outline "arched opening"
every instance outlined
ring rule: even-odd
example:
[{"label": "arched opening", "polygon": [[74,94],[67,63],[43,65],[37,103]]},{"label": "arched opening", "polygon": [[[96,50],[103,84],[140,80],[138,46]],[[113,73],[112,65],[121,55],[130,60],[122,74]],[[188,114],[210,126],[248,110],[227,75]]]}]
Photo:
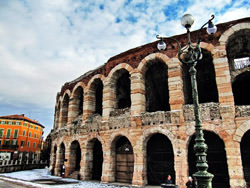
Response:
[{"label": "arched opening", "polygon": [[95,107],[95,114],[103,115],[102,114],[102,108],[103,92],[103,84],[101,80],[102,79],[96,79],[95,82],[96,80],[95,84],[96,88],[95,93],[95,98],[96,102]]},{"label": "arched opening", "polygon": [[234,83],[233,81],[232,88],[234,97],[235,105],[250,105],[250,92],[249,88],[250,78],[250,72],[248,71],[242,73],[236,77]]},{"label": "arched opening", "polygon": [[83,113],[83,108],[84,94],[83,89],[80,85],[79,88],[78,86],[74,93],[72,105],[74,106],[74,111],[73,115],[74,113],[74,118],[80,115],[81,117]]},{"label": "arched opening", "polygon": [[244,135],[242,138],[240,145],[241,151],[241,156],[243,168],[244,176],[248,188],[250,187],[250,148],[249,150],[250,142],[250,130],[248,130]]},{"label": "arched opening", "polygon": [[60,144],[59,153],[59,175],[63,175],[61,174],[64,172],[63,165],[64,167],[65,157],[65,147],[64,143],[62,143]]},{"label": "arched opening", "polygon": [[101,143],[99,140],[95,139],[94,141],[93,152],[93,157],[92,174],[92,180],[101,180],[102,172],[103,156],[102,144]]},{"label": "arched opening", "polygon": [[67,125],[68,117],[68,113],[69,101],[69,97],[67,93],[64,97],[62,105],[62,118],[61,116],[62,120],[62,125],[63,127]]},{"label": "arched opening", "polygon": [[[223,140],[217,135],[215,133],[208,131],[204,131],[204,136],[205,142],[208,146],[207,155],[208,167],[209,165],[208,171],[214,175],[214,177],[212,181],[212,187],[215,188],[230,188],[229,181],[229,176],[227,162],[225,147]],[[195,136],[196,135],[193,135],[189,144],[188,151],[188,155],[189,175],[192,176],[196,171],[197,173],[196,164],[196,157],[194,152]]]},{"label": "arched opening", "polygon": [[166,182],[168,175],[171,175],[174,184],[175,180],[174,159],[174,155],[172,146],[171,142],[168,138],[168,137],[162,134],[158,133],[151,136],[147,143],[147,176],[148,184],[151,185],[159,185]]},{"label": "arched opening", "polygon": [[103,83],[101,79],[99,78],[95,78],[93,82],[91,83],[90,90],[89,94],[91,98],[90,102],[91,108],[90,108],[93,113],[93,114],[98,115],[96,114],[101,115],[102,115],[102,108],[103,92]]},{"label": "arched opening", "polygon": [[116,93],[117,109],[121,109],[128,108],[131,106],[131,97],[130,90],[131,92],[130,85],[130,75],[128,71],[124,69],[120,69],[122,70],[118,70],[116,74],[117,74],[116,89]]},{"label": "arched opening", "polygon": [[60,113],[60,108],[61,110],[60,105],[60,101],[57,107],[55,107],[55,115],[56,115],[54,123],[54,129],[57,129],[59,127]]},{"label": "arched opening", "polygon": [[[218,92],[215,77],[215,73],[212,56],[210,52],[204,49],[202,49],[202,59],[198,61],[198,62],[195,68],[196,68],[197,72],[196,74],[197,86],[198,91],[199,103],[218,102]],[[184,94],[185,104],[193,104],[192,93],[191,78],[189,72],[189,65],[183,64],[182,68],[183,82],[183,90]]]},{"label": "arched opening", "polygon": [[148,62],[146,66],[147,70],[145,74],[145,78],[146,96],[146,111],[150,112],[161,111],[168,111],[170,110],[169,99],[168,78],[168,69],[164,62],[160,60],[156,59],[149,62]]},{"label": "arched opening", "polygon": [[57,147],[55,144],[52,155],[52,161],[51,159],[52,164],[51,162],[52,168],[51,175],[54,175],[54,171],[56,163],[57,157],[56,159]]},{"label": "arched opening", "polygon": [[134,155],[132,146],[128,139],[126,137],[122,136],[116,141],[115,148],[115,154],[116,152],[115,159],[115,181],[117,182],[130,183],[131,185],[132,181],[134,168]]},{"label": "arched opening", "polygon": [[250,69],[249,65],[243,66],[239,69],[236,69],[234,60],[240,58],[249,57],[250,51],[250,29],[242,29],[238,31],[237,31],[231,36],[229,38],[226,46],[227,56],[231,73],[232,81],[237,74],[243,70],[248,70]]},{"label": "arched opening", "polygon": [[69,175],[70,175],[76,171],[79,172],[80,170],[81,154],[81,150],[80,145],[78,141],[73,141],[71,144],[70,148],[69,163]]}]

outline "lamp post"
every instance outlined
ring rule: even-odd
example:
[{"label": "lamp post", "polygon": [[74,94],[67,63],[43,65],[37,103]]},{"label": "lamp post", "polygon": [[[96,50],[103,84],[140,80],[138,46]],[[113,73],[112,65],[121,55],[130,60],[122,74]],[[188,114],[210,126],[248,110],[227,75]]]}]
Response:
[{"label": "lamp post", "polygon": [[208,34],[214,34],[217,30],[216,26],[212,22],[214,15],[212,15],[210,20],[203,25],[197,33],[197,40],[196,44],[192,44],[190,36],[190,29],[194,21],[193,17],[189,14],[185,14],[182,18],[181,23],[187,30],[187,35],[188,41],[186,46],[182,48],[179,41],[173,38],[160,37],[159,35],[155,36],[160,40],[157,46],[159,50],[166,50],[166,45],[163,39],[170,39],[175,41],[178,45],[178,58],[180,62],[189,66],[189,71],[191,78],[192,93],[194,109],[195,119],[195,142],[194,149],[197,160],[196,162],[197,172],[193,174],[193,175],[196,180],[197,184],[197,188],[212,188],[212,180],[213,176],[211,173],[207,172],[208,166],[206,158],[207,154],[207,150],[208,148],[205,142],[200,116],[200,111],[199,106],[197,86],[196,75],[196,71],[195,67],[197,63],[197,61],[201,59],[202,55],[200,45],[199,33],[201,29],[208,25],[207,30]]}]

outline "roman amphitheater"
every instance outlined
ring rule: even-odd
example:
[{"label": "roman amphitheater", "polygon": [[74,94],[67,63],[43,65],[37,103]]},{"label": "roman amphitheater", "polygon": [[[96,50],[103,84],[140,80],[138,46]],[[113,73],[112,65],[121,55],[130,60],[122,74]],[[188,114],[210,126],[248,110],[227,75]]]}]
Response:
[{"label": "roman amphitheater", "polygon": [[[50,163],[55,167],[55,175],[61,175],[61,165],[65,165],[65,177],[77,177],[83,180],[96,180],[106,183],[117,182],[140,187],[151,185],[159,185],[164,182],[169,173],[179,188],[184,188],[188,176],[196,172],[196,158],[193,150],[195,134],[195,119],[193,109],[190,78],[188,71],[188,67],[180,63],[177,57],[177,44],[171,40],[166,39],[167,50],[158,52],[156,41],[127,51],[110,58],[105,64],[63,85],[56,98],[53,130],[51,131],[52,145]],[[213,182],[213,188],[245,188],[250,182],[250,95],[249,87],[250,83],[250,68],[249,64],[250,50],[250,17],[239,20],[223,23],[217,25],[218,31],[212,36],[207,35],[205,29],[201,31],[201,37],[202,59],[196,64],[197,74],[197,80],[201,117],[205,140],[208,147],[207,158],[209,167],[208,171],[214,175]],[[183,44],[187,43],[186,34],[171,36]],[[197,31],[192,31],[191,36],[194,42]]]}]

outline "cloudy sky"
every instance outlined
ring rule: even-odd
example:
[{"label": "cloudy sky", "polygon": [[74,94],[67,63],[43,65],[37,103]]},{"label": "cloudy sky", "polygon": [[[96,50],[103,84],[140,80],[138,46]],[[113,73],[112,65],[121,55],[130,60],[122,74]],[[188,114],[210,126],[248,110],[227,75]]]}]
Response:
[{"label": "cloudy sky", "polygon": [[183,14],[190,13],[194,16],[195,22],[192,29],[197,29],[210,18],[211,13],[216,15],[215,22],[220,23],[250,16],[250,4],[249,0],[217,0],[213,1],[205,0],[87,0],[0,0],[0,111],[0,115],[20,114],[24,114],[29,118],[37,120],[46,127],[44,136],[46,137],[53,126],[54,107],[56,100],[56,94],[60,91],[62,84],[73,80],[86,72],[95,68],[105,63],[111,57],[127,50],[156,40],[154,35],[159,34],[169,36],[184,33],[185,29],[181,27],[180,20]]}]

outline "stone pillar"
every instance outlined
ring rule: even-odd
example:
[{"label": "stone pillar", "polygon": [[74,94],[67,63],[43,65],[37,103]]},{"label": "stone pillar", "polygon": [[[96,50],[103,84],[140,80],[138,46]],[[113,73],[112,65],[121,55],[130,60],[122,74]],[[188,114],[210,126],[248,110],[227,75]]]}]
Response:
[{"label": "stone pillar", "polygon": [[230,180],[230,187],[233,188],[244,188],[246,187],[246,183],[244,179],[243,169],[242,165],[240,147],[240,143],[232,140],[228,140],[230,141],[225,142],[225,148],[227,155],[227,161],[229,174]]},{"label": "stone pillar", "polygon": [[114,182],[115,180],[115,162],[114,160],[115,156],[115,152],[112,148],[112,146],[110,147],[108,139],[110,139],[109,135],[106,135],[107,138],[106,139],[107,144],[103,145],[103,160],[102,173],[101,182],[106,183]]},{"label": "stone pillar", "polygon": [[110,113],[114,108],[114,104],[115,96],[114,87],[113,85],[115,84],[108,82],[111,80],[109,79],[104,83],[103,94],[103,120],[108,120],[109,118]]},{"label": "stone pillar", "polygon": [[70,164],[70,148],[65,146],[65,161],[62,160],[62,164],[63,162],[65,166],[65,177],[68,177],[70,174],[70,166],[73,164]]},{"label": "stone pillar", "polygon": [[56,155],[56,159],[54,172],[56,176],[57,176],[61,175],[59,174],[60,172],[60,166],[61,162],[60,164],[61,161],[60,156],[61,158],[60,153],[60,151],[59,150],[61,149],[57,149]]},{"label": "stone pillar", "polygon": [[177,138],[176,137],[175,142],[173,145],[174,153],[175,164],[176,180],[176,185],[180,186],[178,187],[181,188],[186,188],[185,184],[188,179],[188,151],[187,147],[186,140],[182,140]]},{"label": "stone pillar", "polygon": [[134,159],[134,169],[133,176],[132,185],[142,187],[146,185],[145,174],[146,168],[145,170],[146,164],[145,166],[146,160],[146,151],[143,150],[143,146],[142,135],[141,130],[136,131],[135,129],[132,134],[134,135],[130,138],[134,138],[134,140],[132,140],[133,145]]},{"label": "stone pillar", "polygon": [[68,110],[68,114],[67,127],[70,127],[73,120],[77,115],[77,109],[75,101],[73,97],[72,96],[69,100]]},{"label": "stone pillar", "polygon": [[146,102],[145,95],[145,87],[143,75],[137,70],[136,70],[131,73],[131,116],[137,116],[141,114],[141,112],[145,112],[145,100]]},{"label": "stone pillar", "polygon": [[84,122],[87,118],[90,115],[94,113],[95,107],[95,92],[92,87],[90,87],[86,89],[87,91],[86,90],[84,98],[83,113],[83,117],[82,121]]},{"label": "stone pillar", "polygon": [[182,110],[182,107],[184,103],[183,84],[180,66],[179,64],[179,60],[176,58],[172,58],[169,63],[168,66],[168,78],[169,96],[170,97],[169,101],[171,109],[171,111],[176,110]]}]

